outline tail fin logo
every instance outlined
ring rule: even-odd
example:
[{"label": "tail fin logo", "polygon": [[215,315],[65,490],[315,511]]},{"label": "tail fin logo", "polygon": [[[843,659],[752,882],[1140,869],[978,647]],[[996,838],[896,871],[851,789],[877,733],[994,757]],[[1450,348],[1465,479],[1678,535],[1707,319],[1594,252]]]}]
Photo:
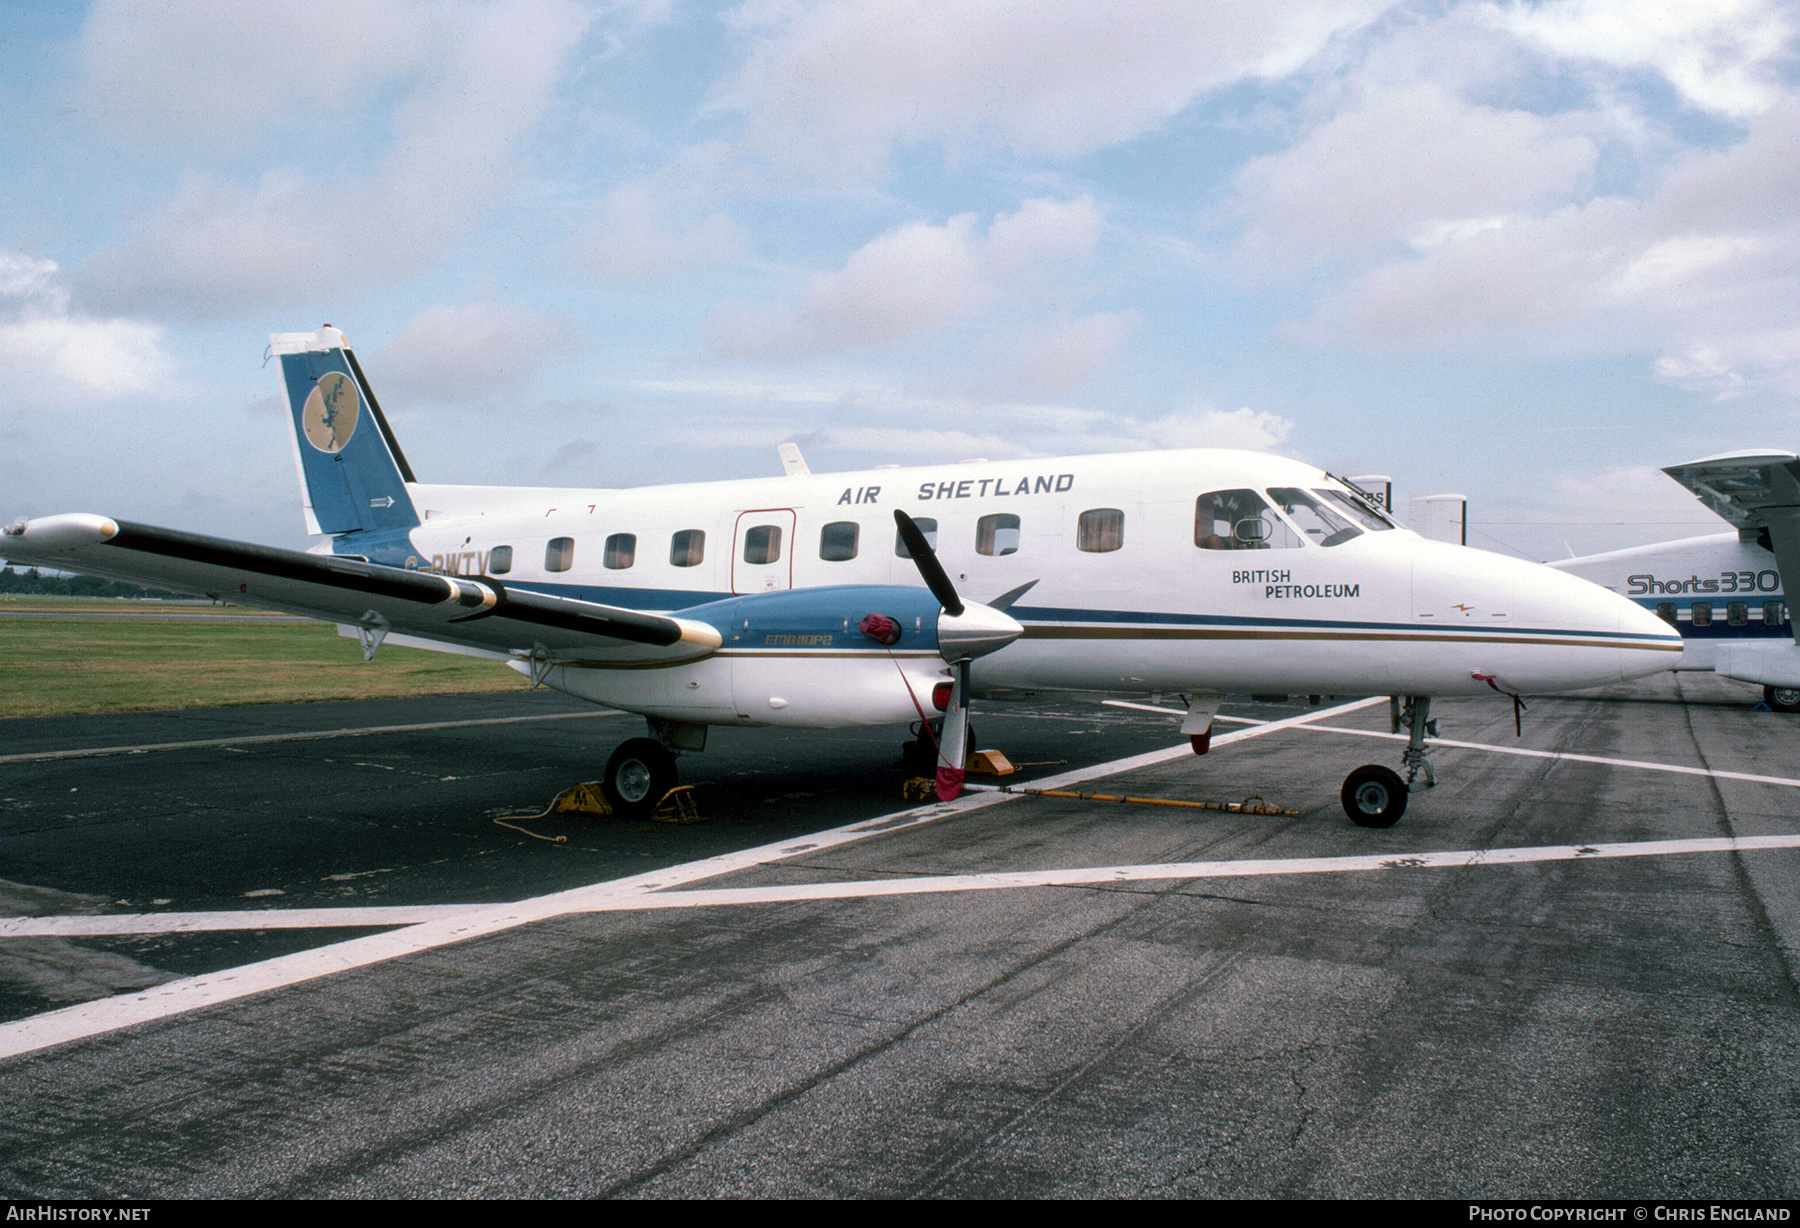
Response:
[{"label": "tail fin logo", "polygon": [[355,385],[349,376],[339,371],[330,371],[321,376],[305,402],[302,414],[302,425],[308,441],[321,452],[338,453],[349,443],[359,421],[360,398]]}]

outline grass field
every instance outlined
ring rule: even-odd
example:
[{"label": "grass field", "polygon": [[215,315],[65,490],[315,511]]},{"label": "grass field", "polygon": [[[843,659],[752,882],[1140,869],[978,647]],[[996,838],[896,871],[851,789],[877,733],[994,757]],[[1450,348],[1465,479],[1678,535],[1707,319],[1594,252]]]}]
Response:
[{"label": "grass field", "polygon": [[[78,714],[524,689],[526,680],[499,662],[385,645],[373,661],[364,662],[359,642],[338,636],[336,628],[325,624],[239,621],[258,612],[227,608],[218,622],[88,617],[82,615],[124,610],[141,615],[149,602],[76,602],[32,598],[6,607],[23,610],[60,610],[65,616],[53,619],[0,619],[0,717]],[[213,608],[183,604],[170,610],[190,614]]]}]

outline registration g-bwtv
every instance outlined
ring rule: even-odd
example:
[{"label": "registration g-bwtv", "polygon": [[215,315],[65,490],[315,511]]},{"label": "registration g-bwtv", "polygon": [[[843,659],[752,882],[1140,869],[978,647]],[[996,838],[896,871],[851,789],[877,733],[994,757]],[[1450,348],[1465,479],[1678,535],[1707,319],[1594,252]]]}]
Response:
[{"label": "registration g-bwtv", "polygon": [[649,736],[629,739],[610,758],[602,784],[618,809],[653,807],[677,781],[676,753],[702,751],[710,725],[842,728],[927,720],[937,737],[939,796],[961,790],[970,700],[1181,698],[1182,731],[1203,754],[1223,695],[1262,693],[1391,694],[1409,739],[1400,774],[1377,764],[1351,771],[1341,793],[1351,819],[1370,827],[1397,821],[1426,759],[1430,697],[1552,692],[1616,683],[1667,668],[1683,646],[1668,625],[1627,599],[1549,567],[1419,538],[1353,485],[1297,461],[1242,451],[1190,450],[811,474],[793,446],[784,444],[785,477],[615,490],[472,487],[417,482],[343,334],[330,327],[272,337],[290,404],[307,527],[323,539],[307,553],[271,548],[80,513],[31,518],[5,528],[0,556],[334,621],[372,656],[385,641],[491,657],[568,694],[646,716]]}]

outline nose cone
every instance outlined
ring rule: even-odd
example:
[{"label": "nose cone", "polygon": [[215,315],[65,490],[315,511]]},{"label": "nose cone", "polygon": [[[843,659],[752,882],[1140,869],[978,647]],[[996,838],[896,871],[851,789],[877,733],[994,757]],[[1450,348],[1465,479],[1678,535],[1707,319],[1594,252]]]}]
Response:
[{"label": "nose cone", "polygon": [[978,603],[965,602],[963,612],[954,616],[945,611],[940,612],[937,627],[938,649],[944,660],[950,662],[983,656],[1006,646],[1023,634],[1023,627],[1006,613]]},{"label": "nose cone", "polygon": [[1683,648],[1679,634],[1660,618],[1613,591],[1550,567],[1533,565],[1530,579],[1519,579],[1520,613],[1532,626],[1561,627],[1592,645],[1581,654],[1585,660],[1604,659],[1607,668],[1594,671],[1594,681],[1566,685],[1602,685],[1645,677],[1674,667]]},{"label": "nose cone", "polygon": [[1608,590],[1601,590],[1611,599],[1618,611],[1620,634],[1632,642],[1621,650],[1621,680],[1631,680],[1674,668],[1684,647],[1679,633],[1660,617],[1626,598]]}]

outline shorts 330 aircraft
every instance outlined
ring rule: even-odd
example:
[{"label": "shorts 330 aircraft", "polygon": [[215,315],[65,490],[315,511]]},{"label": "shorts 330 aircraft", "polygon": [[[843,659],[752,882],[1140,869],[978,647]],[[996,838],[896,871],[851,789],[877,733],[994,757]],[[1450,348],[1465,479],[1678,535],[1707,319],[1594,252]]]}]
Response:
[{"label": "shorts 330 aircraft", "polygon": [[907,722],[943,710],[937,786],[946,799],[961,789],[968,699],[1181,698],[1184,735],[1204,754],[1221,696],[1245,693],[1389,694],[1410,737],[1400,775],[1377,764],[1352,771],[1341,792],[1347,813],[1363,826],[1387,826],[1399,817],[1426,758],[1430,697],[1557,691],[1614,683],[1668,668],[1682,641],[1664,622],[1618,595],[1548,567],[1418,538],[1350,485],[1298,461],[1253,452],[1204,450],[953,464],[813,476],[790,445],[785,477],[615,490],[467,487],[418,483],[341,332],[330,327],[272,337],[289,400],[308,529],[324,539],[306,553],[270,548],[80,513],[16,521],[0,537],[0,554],[15,560],[222,598],[335,622],[371,655],[386,641],[491,657],[565,693],[647,716],[650,736],[624,742],[606,766],[604,790],[621,809],[652,807],[676,780],[674,752],[702,750],[711,724],[834,728]]},{"label": "shorts 330 aircraft", "polygon": [[1679,671],[1711,671],[1763,687],[1764,700],[1773,711],[1800,712],[1800,634],[1784,596],[1784,579],[1800,575],[1800,458],[1793,452],[1756,449],[1723,453],[1663,470],[1729,523],[1735,531],[1554,562],[1552,566],[1610,588],[1659,615],[1682,635],[1686,650],[1672,667]]}]

